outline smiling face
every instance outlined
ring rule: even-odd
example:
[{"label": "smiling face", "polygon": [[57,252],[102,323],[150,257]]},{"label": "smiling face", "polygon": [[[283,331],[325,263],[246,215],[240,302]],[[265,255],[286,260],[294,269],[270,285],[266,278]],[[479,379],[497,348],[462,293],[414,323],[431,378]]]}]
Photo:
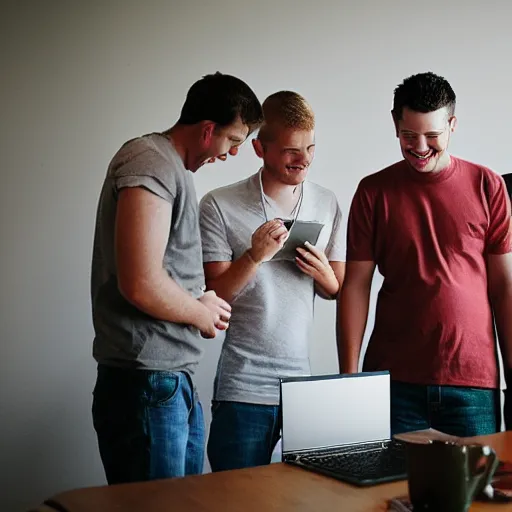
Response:
[{"label": "smiling face", "polygon": [[299,130],[291,128],[284,128],[276,130],[272,138],[264,142],[257,139],[253,141],[255,151],[258,156],[263,159],[264,166],[264,171],[271,175],[274,180],[286,185],[291,185],[295,186],[303,182],[306,178],[309,168],[314,158],[315,142],[314,130]]},{"label": "smiling face", "polygon": [[456,116],[451,116],[448,108],[444,107],[434,111],[425,113],[415,111],[405,107],[402,112],[401,119],[395,121],[395,126],[403,157],[416,171],[424,173],[429,172],[438,172],[449,166],[450,158],[447,152],[451,134],[456,129]]},{"label": "smiling face", "polygon": [[194,172],[206,163],[217,158],[225,160],[228,154],[234,156],[237,154],[239,146],[245,141],[249,133],[249,127],[238,118],[235,122],[227,126],[223,127],[209,121],[201,123],[198,127],[200,141],[197,152],[190,153],[189,157],[188,168]]}]

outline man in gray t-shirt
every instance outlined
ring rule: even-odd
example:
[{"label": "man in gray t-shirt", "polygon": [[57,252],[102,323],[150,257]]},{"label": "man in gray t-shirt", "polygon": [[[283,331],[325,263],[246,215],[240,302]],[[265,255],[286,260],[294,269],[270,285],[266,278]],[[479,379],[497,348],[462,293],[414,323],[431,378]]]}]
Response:
[{"label": "man in gray t-shirt", "polygon": [[204,425],[202,411],[192,381],[192,376],[202,354],[203,338],[214,338],[217,329],[227,329],[232,307],[212,291],[205,293],[197,199],[192,174],[206,162],[236,154],[238,147],[262,121],[261,105],[251,89],[238,78],[217,73],[198,80],[189,90],[178,122],[166,132],[147,135],[127,141],[111,160],[98,204],[91,275],[92,312],[95,332],[93,354],[99,366],[93,401],[93,419],[98,438],[101,457],[109,484],[174,477],[202,472],[204,456]]},{"label": "man in gray t-shirt", "polygon": [[[314,152],[314,114],[304,98],[293,92],[284,91],[270,96],[263,104],[265,122],[254,142],[255,151],[263,160],[263,168],[249,179],[209,192],[200,203],[200,220],[206,281],[207,286],[232,305],[232,316],[220,357],[215,381],[208,455],[213,471],[246,467],[269,463],[280,434],[280,425],[278,419],[279,377],[301,376],[310,374],[308,344],[313,321],[314,300],[316,294],[330,300],[337,296],[344,273],[344,244],[341,227],[341,214],[336,197],[331,191],[305,180]],[[287,226],[294,221],[314,221],[324,224],[317,242],[298,249],[295,258],[287,258],[281,250],[288,236]]]}]

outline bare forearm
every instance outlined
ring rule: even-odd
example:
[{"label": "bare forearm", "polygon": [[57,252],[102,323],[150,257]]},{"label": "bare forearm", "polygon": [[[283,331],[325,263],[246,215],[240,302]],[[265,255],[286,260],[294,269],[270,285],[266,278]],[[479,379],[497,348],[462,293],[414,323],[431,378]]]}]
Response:
[{"label": "bare forearm", "polygon": [[505,369],[512,370],[512,289],[506,288],[494,297],[492,299],[492,303],[496,325],[500,347],[504,363]]},{"label": "bare forearm", "polygon": [[315,280],[315,291],[318,295],[327,300],[333,300],[337,298],[339,294],[344,281],[345,273],[345,263],[340,261],[329,261],[329,266],[332,272],[327,272],[322,280]]},{"label": "bare forearm", "polygon": [[341,373],[356,373],[358,369],[359,360],[362,343],[367,321],[369,306],[370,290],[355,286],[343,286],[338,299],[337,340],[339,364]]},{"label": "bare forearm", "polygon": [[231,263],[228,269],[216,278],[207,280],[207,288],[215,291],[215,293],[229,303],[233,301],[236,297],[247,285],[254,277],[257,271],[259,264],[252,259],[249,252],[245,252],[240,258]]},{"label": "bare forearm", "polygon": [[205,314],[205,306],[183,289],[163,270],[157,275],[138,280],[120,287],[121,294],[135,307],[154,318],[170,322],[197,326],[201,317]]},{"label": "bare forearm", "polygon": [[330,289],[330,292],[323,286],[316,282],[315,283],[315,291],[317,295],[326,300],[333,300],[337,298],[339,289],[339,283],[337,287],[333,285]]}]

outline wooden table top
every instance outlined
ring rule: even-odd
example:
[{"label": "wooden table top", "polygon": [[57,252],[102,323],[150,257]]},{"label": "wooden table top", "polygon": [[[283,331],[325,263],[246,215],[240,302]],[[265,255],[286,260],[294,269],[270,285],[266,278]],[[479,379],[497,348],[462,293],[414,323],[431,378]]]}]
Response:
[{"label": "wooden table top", "polygon": [[[78,489],[59,494],[46,501],[47,505],[58,505],[67,512],[176,512],[180,511],[209,512],[316,512],[325,511],[370,512],[384,512],[387,508],[387,499],[407,495],[407,481],[362,488],[357,487],[296,467],[281,463],[276,463],[267,466],[195,476],[139,483]],[[472,439],[472,441],[486,443],[493,447],[501,460],[512,461],[512,431]],[[476,503],[470,509],[475,512],[512,510],[512,504]]]}]

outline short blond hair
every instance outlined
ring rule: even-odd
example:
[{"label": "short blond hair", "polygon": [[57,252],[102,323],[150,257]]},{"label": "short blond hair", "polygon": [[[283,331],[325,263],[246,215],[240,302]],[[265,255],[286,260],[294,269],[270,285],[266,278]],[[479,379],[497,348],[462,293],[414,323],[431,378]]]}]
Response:
[{"label": "short blond hair", "polygon": [[275,129],[284,128],[289,128],[307,131],[313,130],[315,126],[315,120],[314,113],[311,107],[304,97],[295,92],[289,91],[281,91],[268,96],[262,105],[264,120],[258,134],[258,138],[263,141],[267,141],[272,138]]}]

